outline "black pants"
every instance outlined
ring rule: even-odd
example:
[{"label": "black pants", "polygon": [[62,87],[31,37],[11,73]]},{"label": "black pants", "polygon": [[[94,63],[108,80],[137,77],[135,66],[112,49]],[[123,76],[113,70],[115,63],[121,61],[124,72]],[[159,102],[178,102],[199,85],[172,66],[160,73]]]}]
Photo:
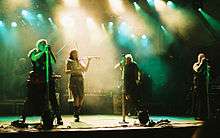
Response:
[{"label": "black pants", "polygon": [[24,110],[22,114],[23,117],[34,115],[42,115],[44,111],[50,111],[49,105],[51,106],[53,114],[57,117],[58,121],[59,120],[61,119],[61,115],[60,110],[56,96],[55,89],[55,84],[54,80],[49,82],[49,93],[48,95],[47,89],[47,85],[44,83],[33,83],[30,81],[28,81],[28,94],[26,100],[24,104]]},{"label": "black pants", "polygon": [[127,96],[128,94],[128,101],[127,99],[126,104],[127,112],[131,114],[132,115],[136,115],[139,109],[140,101],[140,93],[139,93],[137,85],[134,83],[133,85],[132,83],[130,84],[125,86],[125,91]]}]

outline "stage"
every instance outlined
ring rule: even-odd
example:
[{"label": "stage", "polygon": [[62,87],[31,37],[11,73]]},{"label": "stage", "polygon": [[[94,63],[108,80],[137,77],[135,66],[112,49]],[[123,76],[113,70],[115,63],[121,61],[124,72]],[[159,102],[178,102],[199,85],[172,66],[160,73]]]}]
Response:
[{"label": "stage", "polygon": [[66,138],[71,137],[77,138],[78,137],[104,137],[135,137],[156,138],[163,137],[170,138],[168,137],[176,138],[174,137],[182,138],[191,137],[194,132],[198,126],[202,125],[203,122],[194,120],[194,118],[190,117],[165,116],[150,116],[150,121],[154,123],[151,127],[149,123],[145,126],[141,126],[138,119],[135,117],[130,117],[126,116],[125,120],[127,123],[122,122],[123,118],[119,115],[82,115],[80,118],[80,122],[74,122],[74,117],[71,115],[63,115],[64,125],[56,126],[50,130],[44,130],[39,127],[40,118],[39,116],[29,117],[27,119],[27,124],[29,124],[27,128],[19,128],[11,126],[11,122],[20,118],[17,116],[0,116],[0,137],[11,137],[15,138],[20,137],[49,137],[53,138],[64,137]]}]

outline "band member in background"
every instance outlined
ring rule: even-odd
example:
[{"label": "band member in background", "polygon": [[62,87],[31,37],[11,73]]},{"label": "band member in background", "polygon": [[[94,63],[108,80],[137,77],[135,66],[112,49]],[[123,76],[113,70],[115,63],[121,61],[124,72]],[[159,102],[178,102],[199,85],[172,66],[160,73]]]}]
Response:
[{"label": "band member in background", "polygon": [[30,64],[28,63],[26,58],[19,58],[15,65],[14,70],[13,68],[13,73],[14,79],[11,81],[13,82],[12,89],[15,90],[16,90],[16,94],[13,94],[17,100],[17,98],[21,99],[25,99],[25,98],[27,94],[26,81],[28,75],[29,69],[30,71],[30,66],[29,66]]},{"label": "band member in background", "polygon": [[74,99],[73,108],[74,112],[75,122],[79,122],[79,117],[81,108],[83,103],[84,93],[84,82],[83,73],[87,71],[90,63],[91,58],[88,58],[87,64],[86,65],[82,62],[79,60],[78,55],[78,51],[76,50],[72,50],[70,53],[69,57],[67,60],[65,73],[70,74],[69,87],[69,88],[72,93]]},{"label": "band member in background", "polygon": [[127,109],[128,115],[135,116],[137,115],[138,110],[140,93],[138,91],[139,73],[139,69],[136,63],[136,62],[133,61],[133,58],[131,54],[127,54],[126,56],[125,54],[125,60],[124,77],[124,85],[125,91],[127,102]]},{"label": "band member in background", "polygon": [[[36,48],[33,49],[29,52],[28,56],[31,60],[33,69],[29,74],[29,78],[27,84],[28,89],[28,93],[24,106],[24,110],[22,115],[21,122],[25,123],[26,117],[30,115],[37,115],[35,114],[41,115],[43,122],[43,126],[46,128],[52,128],[54,116],[57,118],[57,124],[62,126],[63,122],[61,116],[59,107],[58,102],[56,98],[55,91],[55,81],[52,76],[53,72],[52,65],[56,62],[55,57],[48,44],[47,40],[43,39],[41,39],[36,42]],[[52,113],[49,107],[51,106],[52,110]],[[48,56],[46,56],[46,53],[48,53]],[[46,68],[48,68],[48,71],[46,71]],[[47,59],[46,57],[48,57],[48,61]]]},{"label": "band member in background", "polygon": [[207,98],[209,81],[209,68],[208,61],[204,53],[199,53],[197,62],[194,63],[193,68],[194,75],[193,82],[193,103],[192,105],[193,113],[195,117],[195,119],[199,120],[203,120],[208,119],[208,109],[209,107],[207,102]]}]

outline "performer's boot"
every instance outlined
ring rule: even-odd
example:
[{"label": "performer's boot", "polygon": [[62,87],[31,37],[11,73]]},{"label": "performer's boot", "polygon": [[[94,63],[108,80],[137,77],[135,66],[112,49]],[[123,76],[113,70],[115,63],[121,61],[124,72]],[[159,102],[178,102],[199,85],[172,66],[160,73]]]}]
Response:
[{"label": "performer's boot", "polygon": [[57,121],[57,125],[63,125],[62,116],[61,118],[61,114],[58,109],[54,114],[54,120],[56,117]]},{"label": "performer's boot", "polygon": [[57,125],[63,125],[63,122],[60,114],[59,116],[58,114],[57,119]]},{"label": "performer's boot", "polygon": [[25,123],[26,117],[24,116],[20,116],[22,117],[18,120],[13,121],[12,120],[11,125],[19,128],[26,128],[29,126]]},{"label": "performer's boot", "polygon": [[19,120],[20,122],[25,123],[26,119],[26,116],[24,115],[22,115]]},{"label": "performer's boot", "polygon": [[74,106],[74,112],[75,122],[79,122],[79,120],[80,108],[76,106]]},{"label": "performer's boot", "polygon": [[44,111],[41,116],[41,118],[43,122],[43,128],[46,129],[52,129],[53,127],[53,123],[54,117],[50,110],[46,111]]}]

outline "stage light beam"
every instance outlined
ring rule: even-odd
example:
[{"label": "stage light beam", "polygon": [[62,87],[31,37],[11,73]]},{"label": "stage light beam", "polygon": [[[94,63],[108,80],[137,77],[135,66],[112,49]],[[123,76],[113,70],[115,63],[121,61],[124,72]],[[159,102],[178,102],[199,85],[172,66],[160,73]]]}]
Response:
[{"label": "stage light beam", "polygon": [[211,26],[213,29],[216,29],[214,30],[218,32],[216,33],[220,33],[220,22],[211,16],[201,8],[198,9],[198,10],[201,14]]},{"label": "stage light beam", "polygon": [[138,11],[142,8],[136,3],[138,2],[135,2],[133,3],[136,11]]}]

